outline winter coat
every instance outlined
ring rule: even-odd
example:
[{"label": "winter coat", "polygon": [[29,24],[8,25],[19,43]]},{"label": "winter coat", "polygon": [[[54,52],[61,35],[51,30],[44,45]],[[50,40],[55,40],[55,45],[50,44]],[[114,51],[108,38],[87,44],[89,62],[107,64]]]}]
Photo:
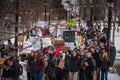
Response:
[{"label": "winter coat", "polygon": [[51,55],[50,54],[48,61],[48,65],[46,69],[46,73],[48,74],[49,79],[55,79],[56,77],[56,66],[54,65],[57,65],[57,59],[53,57],[55,56]]},{"label": "winter coat", "polygon": [[100,66],[100,59],[101,61],[100,54],[96,52],[92,54],[93,57],[96,63],[96,68],[99,68]]},{"label": "winter coat", "polygon": [[82,57],[80,54],[79,63],[79,70],[84,70],[84,65],[85,59],[84,54]]},{"label": "winter coat", "polygon": [[87,76],[89,76],[93,75],[94,71],[96,67],[96,63],[94,59],[91,57],[92,58],[87,58],[86,62],[88,63],[88,66],[86,66],[85,72]]},{"label": "winter coat", "polygon": [[75,58],[72,54],[69,60],[70,62],[70,72],[78,72],[79,68],[79,58],[77,54]]},{"label": "winter coat", "polygon": [[[64,60],[65,60],[64,68],[63,69],[57,68],[57,78],[59,78],[59,80],[62,79],[68,79],[69,72],[70,66],[69,59],[67,55],[66,55]],[[60,60],[60,58],[58,61],[58,65]]]},{"label": "winter coat", "polygon": [[34,76],[35,71],[34,68],[35,63],[34,58],[30,57],[32,58],[28,59],[28,61],[27,65],[29,70],[27,71],[31,73],[29,74],[32,76]]},{"label": "winter coat", "polygon": [[35,72],[43,71],[45,66],[45,64],[43,56],[41,56],[37,58],[35,64]]},{"label": "winter coat", "polygon": [[109,51],[110,63],[111,68],[112,67],[114,63],[116,55],[116,48],[114,47],[110,47]]},{"label": "winter coat", "polygon": [[110,66],[110,62],[108,57],[103,57],[101,60],[101,64],[100,69],[103,71],[108,70]]},{"label": "winter coat", "polygon": [[13,73],[11,73],[15,75],[12,75],[12,78],[17,80],[18,78],[19,80],[19,71],[18,73],[19,69],[18,68],[19,62],[16,58],[14,61],[13,59],[13,63],[12,67]]}]

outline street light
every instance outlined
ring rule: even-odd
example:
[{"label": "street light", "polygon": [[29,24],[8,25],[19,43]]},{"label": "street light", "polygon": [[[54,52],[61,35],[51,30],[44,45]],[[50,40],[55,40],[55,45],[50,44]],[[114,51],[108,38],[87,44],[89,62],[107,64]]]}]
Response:
[{"label": "street light", "polygon": [[[18,25],[19,13],[19,0],[16,0],[16,12],[15,19],[16,23],[14,24],[16,24],[15,29],[15,35],[19,34],[18,33]],[[14,45],[15,43],[16,52],[17,54],[18,49],[17,51],[18,43],[18,36],[15,37],[15,41]]]},{"label": "street light", "polygon": [[93,0],[90,0],[90,7],[91,5],[90,10],[90,27],[93,27],[93,22],[92,17],[93,19],[93,13],[92,15],[93,11]]},{"label": "street light", "polygon": [[48,6],[47,0],[44,1],[45,13],[44,20],[46,24],[46,20],[47,8],[47,4]]},{"label": "street light", "polygon": [[111,37],[110,38],[111,34],[111,26],[112,14],[112,9],[114,6],[113,7],[114,1],[115,0],[109,0],[107,1],[108,5],[108,27],[107,31],[106,35],[107,33],[108,45],[109,45]]}]

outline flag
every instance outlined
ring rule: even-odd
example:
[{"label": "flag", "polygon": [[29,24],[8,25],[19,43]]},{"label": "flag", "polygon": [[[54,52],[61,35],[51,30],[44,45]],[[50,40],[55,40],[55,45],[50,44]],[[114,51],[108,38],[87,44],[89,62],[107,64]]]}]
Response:
[{"label": "flag", "polygon": [[55,56],[60,52],[63,47],[63,45],[61,45],[61,46],[57,48],[54,52],[54,56]]},{"label": "flag", "polygon": [[71,19],[69,23],[70,28],[71,27],[74,27],[75,25],[74,19]]}]

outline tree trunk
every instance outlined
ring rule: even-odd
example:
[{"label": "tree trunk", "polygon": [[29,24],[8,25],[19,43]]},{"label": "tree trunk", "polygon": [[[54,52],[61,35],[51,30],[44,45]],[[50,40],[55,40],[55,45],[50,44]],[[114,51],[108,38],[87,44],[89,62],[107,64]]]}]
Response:
[{"label": "tree trunk", "polygon": [[113,31],[112,38],[113,36],[112,41],[115,42],[115,28],[116,30],[115,22],[116,20],[114,18],[113,27]]}]

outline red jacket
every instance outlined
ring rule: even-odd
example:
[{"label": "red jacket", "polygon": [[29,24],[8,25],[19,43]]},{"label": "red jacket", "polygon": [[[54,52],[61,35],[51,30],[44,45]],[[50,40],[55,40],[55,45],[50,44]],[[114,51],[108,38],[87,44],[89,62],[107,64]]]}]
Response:
[{"label": "red jacket", "polygon": [[35,64],[35,72],[38,72],[44,70],[45,64],[44,59],[45,58],[41,56],[37,58]]}]

